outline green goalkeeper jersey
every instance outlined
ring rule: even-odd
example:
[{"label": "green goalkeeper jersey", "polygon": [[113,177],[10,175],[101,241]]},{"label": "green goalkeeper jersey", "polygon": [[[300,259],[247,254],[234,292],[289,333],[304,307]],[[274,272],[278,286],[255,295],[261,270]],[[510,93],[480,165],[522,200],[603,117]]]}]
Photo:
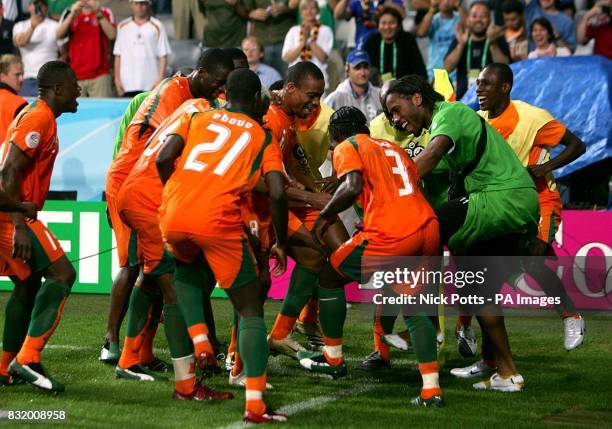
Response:
[{"label": "green goalkeeper jersey", "polygon": [[150,93],[149,91],[145,91],[135,96],[130,102],[123,116],[121,121],[116,135],[113,156],[113,160],[116,157],[121,147],[122,143],[126,130],[135,114],[142,103],[145,99]]}]

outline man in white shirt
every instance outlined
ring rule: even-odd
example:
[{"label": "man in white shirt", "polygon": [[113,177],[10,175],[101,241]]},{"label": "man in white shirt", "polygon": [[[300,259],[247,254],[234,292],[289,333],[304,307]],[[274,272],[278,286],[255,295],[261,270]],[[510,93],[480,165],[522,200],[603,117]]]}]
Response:
[{"label": "man in white shirt", "polygon": [[347,78],[338,86],[336,90],[325,99],[325,103],[336,110],[344,106],[350,106],[355,107],[361,111],[366,117],[369,123],[382,111],[382,106],[380,100],[380,88],[375,87],[369,82],[371,61],[366,51],[355,49],[348,54],[346,68]]},{"label": "man in white shirt", "polygon": [[167,64],[167,57],[171,52],[167,35],[162,23],[155,18],[150,16],[150,0],[130,0],[130,6],[134,15],[120,22],[117,29],[117,36],[113,52],[115,56],[114,79],[118,94],[125,97],[132,97],[138,93],[152,89],[164,78]]},{"label": "man in white shirt", "polygon": [[262,86],[269,88],[274,83],[282,79],[280,73],[272,67],[261,62],[263,58],[264,52],[263,46],[261,44],[254,36],[244,38],[241,45],[248,61],[250,70],[256,73],[260,79]]},{"label": "man in white shirt", "polygon": [[47,0],[30,0],[28,7],[30,18],[16,23],[13,29],[13,42],[19,49],[22,59],[24,67],[24,82],[20,94],[24,96],[34,96],[38,95],[38,91],[36,77],[41,66],[50,61],[57,60],[59,56],[59,48],[66,40],[56,40],[55,35],[58,23],[47,16],[48,9]]}]

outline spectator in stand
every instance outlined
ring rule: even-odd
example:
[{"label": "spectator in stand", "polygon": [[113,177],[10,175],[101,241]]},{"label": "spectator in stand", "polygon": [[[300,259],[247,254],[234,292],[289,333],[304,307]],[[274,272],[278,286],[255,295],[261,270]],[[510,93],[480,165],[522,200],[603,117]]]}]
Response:
[{"label": "spectator in stand", "polygon": [[[444,69],[444,58],[450,45],[455,38],[455,27],[461,18],[459,13],[456,9],[463,11],[460,0],[431,0],[431,6],[422,20],[418,28],[417,33],[419,37],[429,37],[429,53],[428,57],[427,74],[430,82],[434,79],[433,69]],[[456,80],[456,73],[452,72],[449,76],[452,80]]]},{"label": "spectator in stand", "polygon": [[49,5],[48,13],[51,18],[57,21],[59,21],[61,17],[65,10],[70,10],[72,6],[76,0],[48,0],[48,7]]},{"label": "spectator in stand", "polygon": [[78,0],[71,6],[70,10],[65,10],[56,33],[56,38],[61,39],[68,36],[68,48],[69,62],[77,77],[82,97],[91,97],[104,98],[113,96],[113,92],[109,61],[109,41],[115,40],[116,36],[115,19],[109,8],[101,7],[99,0]]},{"label": "spectator in stand", "polygon": [[0,55],[0,142],[4,142],[7,129],[12,121],[27,104],[26,100],[18,95],[23,83],[23,65],[19,57],[11,54]]},{"label": "spectator in stand", "polygon": [[243,4],[243,0],[202,0],[204,7],[204,13],[207,19],[206,25],[204,29],[203,44],[204,48],[212,48],[239,47],[241,42],[246,37],[246,21],[248,18],[248,13]]},{"label": "spectator in stand", "polygon": [[545,57],[566,56],[570,56],[571,52],[568,48],[561,46],[557,47],[554,42],[556,38],[555,37],[553,28],[550,22],[545,17],[535,18],[531,25],[530,32],[531,37],[535,44],[535,49],[528,54],[528,58],[531,59]]},{"label": "spectator in stand", "polygon": [[253,34],[264,46],[264,52],[267,64],[277,70],[284,76],[287,66],[282,57],[283,44],[286,36],[291,27],[295,25],[297,21],[296,11],[298,7],[298,0],[244,0],[246,9],[249,13],[249,17],[254,28]]},{"label": "spectator in stand", "polygon": [[174,38],[177,40],[184,40],[192,38],[196,38],[198,40],[202,40],[203,36],[203,32],[206,22],[206,18],[203,13],[203,8],[200,0],[172,0],[172,13],[174,28]]},{"label": "spectator in stand", "polygon": [[150,5],[148,0],[130,0],[130,6],[134,15],[118,23],[117,36],[113,52],[115,56],[114,67],[114,80],[117,91],[120,96],[131,97],[141,92],[150,90],[156,86],[165,76],[167,64],[167,57],[171,52],[168,38],[162,23],[155,18],[150,16]]},{"label": "spectator in stand", "polygon": [[527,58],[528,52],[528,40],[525,27],[524,8],[523,4],[518,0],[506,0],[502,5],[502,9],[505,28],[504,36],[509,48],[511,62],[521,61]]},{"label": "spectator in stand", "polygon": [[15,52],[13,41],[13,32],[14,22],[10,20],[4,18],[4,11],[3,4],[2,0],[0,0],[0,55],[11,54]]},{"label": "spectator in stand", "polygon": [[[573,19],[557,9],[556,0],[522,0],[525,5],[525,16],[528,28],[531,28],[532,23],[536,18],[543,17],[547,19],[552,25],[556,39],[557,46],[564,46],[570,49],[571,52],[574,52],[576,48],[576,28]],[[529,50],[532,51],[535,46],[534,41],[529,39]]]},{"label": "spectator in stand", "polygon": [[280,73],[275,69],[261,62],[264,57],[264,49],[263,47],[256,37],[247,37],[242,42],[241,46],[243,51],[246,55],[248,60],[250,70],[256,73],[260,79],[262,86],[267,88],[274,83],[282,79]]},{"label": "spectator in stand", "polygon": [[50,61],[57,60],[59,55],[58,48],[65,42],[56,40],[55,34],[59,24],[47,16],[48,8],[46,0],[30,0],[28,7],[30,14],[30,18],[16,23],[13,30],[13,39],[14,43],[19,49],[24,66],[24,82],[20,94],[24,96],[38,96],[38,90],[36,77],[41,66]]},{"label": "spectator in stand", "polygon": [[481,70],[487,65],[493,62],[508,64],[510,55],[508,46],[503,36],[503,29],[491,23],[491,11],[488,3],[477,0],[470,7],[465,28],[460,22],[456,27],[456,38],[450,45],[444,61],[444,67],[449,73],[457,69],[456,93],[459,100],[470,86],[475,82]]},{"label": "spectator in stand", "polygon": [[345,106],[349,106],[356,107],[366,116],[368,123],[378,115],[382,110],[382,106],[380,100],[380,89],[374,86],[369,82],[371,65],[370,59],[366,51],[360,50],[352,50],[347,57],[346,71],[347,79],[340,83],[336,90],[325,99],[325,103],[335,110]]},{"label": "spectator in stand", "polygon": [[602,55],[608,59],[612,59],[612,0],[601,0],[590,9],[583,17],[578,25],[577,32],[578,43],[587,44],[591,39],[595,39],[593,54],[598,55]]},{"label": "spectator in stand", "polygon": [[12,21],[17,22],[28,18],[27,7],[29,3],[29,0],[3,0],[4,8],[4,18]]},{"label": "spectator in stand", "polygon": [[337,4],[334,10],[334,17],[338,20],[343,19],[347,21],[354,17],[356,22],[355,45],[356,49],[362,49],[363,45],[368,38],[377,32],[377,24],[381,11],[385,8],[394,8],[401,16],[400,23],[406,15],[403,0],[340,0]]},{"label": "spectator in stand", "polygon": [[410,74],[417,74],[427,78],[427,73],[423,59],[414,36],[402,29],[402,16],[395,8],[385,7],[380,13],[378,19],[378,32],[374,34],[365,42],[363,49],[368,53],[373,66],[379,69],[383,82]]},{"label": "spectator in stand", "polygon": [[302,22],[300,25],[293,26],[286,35],[282,51],[282,59],[290,66],[303,61],[310,61],[320,68],[323,73],[325,80],[325,88],[328,89],[327,61],[333,46],[334,38],[332,30],[327,26],[323,25],[316,19],[319,12],[319,7],[316,0],[300,0],[299,9]]}]

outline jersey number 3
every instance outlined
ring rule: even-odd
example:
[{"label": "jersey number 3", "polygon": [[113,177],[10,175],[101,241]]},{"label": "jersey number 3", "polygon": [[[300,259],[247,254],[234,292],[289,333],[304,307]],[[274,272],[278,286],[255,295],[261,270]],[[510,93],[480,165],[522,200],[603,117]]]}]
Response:
[{"label": "jersey number 3", "polygon": [[[218,135],[212,142],[201,143],[193,147],[187,158],[183,168],[189,170],[201,172],[208,167],[208,164],[197,159],[202,153],[213,153],[219,151],[225,144],[231,136],[231,131],[225,127],[211,122],[206,129]],[[251,140],[251,135],[246,131],[244,131],[213,170],[213,173],[220,176],[224,174]]]},{"label": "jersey number 3", "polygon": [[393,158],[395,162],[395,166],[392,167],[392,173],[399,176],[403,185],[399,189],[399,195],[400,197],[409,195],[413,193],[413,185],[411,184],[409,175],[407,169],[404,164],[399,154],[392,150],[385,150],[385,155],[388,157]]}]

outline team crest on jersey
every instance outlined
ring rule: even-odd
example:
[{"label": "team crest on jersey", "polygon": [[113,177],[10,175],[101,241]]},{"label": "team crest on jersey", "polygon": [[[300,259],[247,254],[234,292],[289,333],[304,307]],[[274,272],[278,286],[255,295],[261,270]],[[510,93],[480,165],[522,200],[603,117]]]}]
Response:
[{"label": "team crest on jersey", "polygon": [[31,149],[35,149],[39,147],[40,143],[40,133],[36,132],[37,131],[33,131],[29,133],[28,133],[25,139],[25,143],[27,147]]}]

